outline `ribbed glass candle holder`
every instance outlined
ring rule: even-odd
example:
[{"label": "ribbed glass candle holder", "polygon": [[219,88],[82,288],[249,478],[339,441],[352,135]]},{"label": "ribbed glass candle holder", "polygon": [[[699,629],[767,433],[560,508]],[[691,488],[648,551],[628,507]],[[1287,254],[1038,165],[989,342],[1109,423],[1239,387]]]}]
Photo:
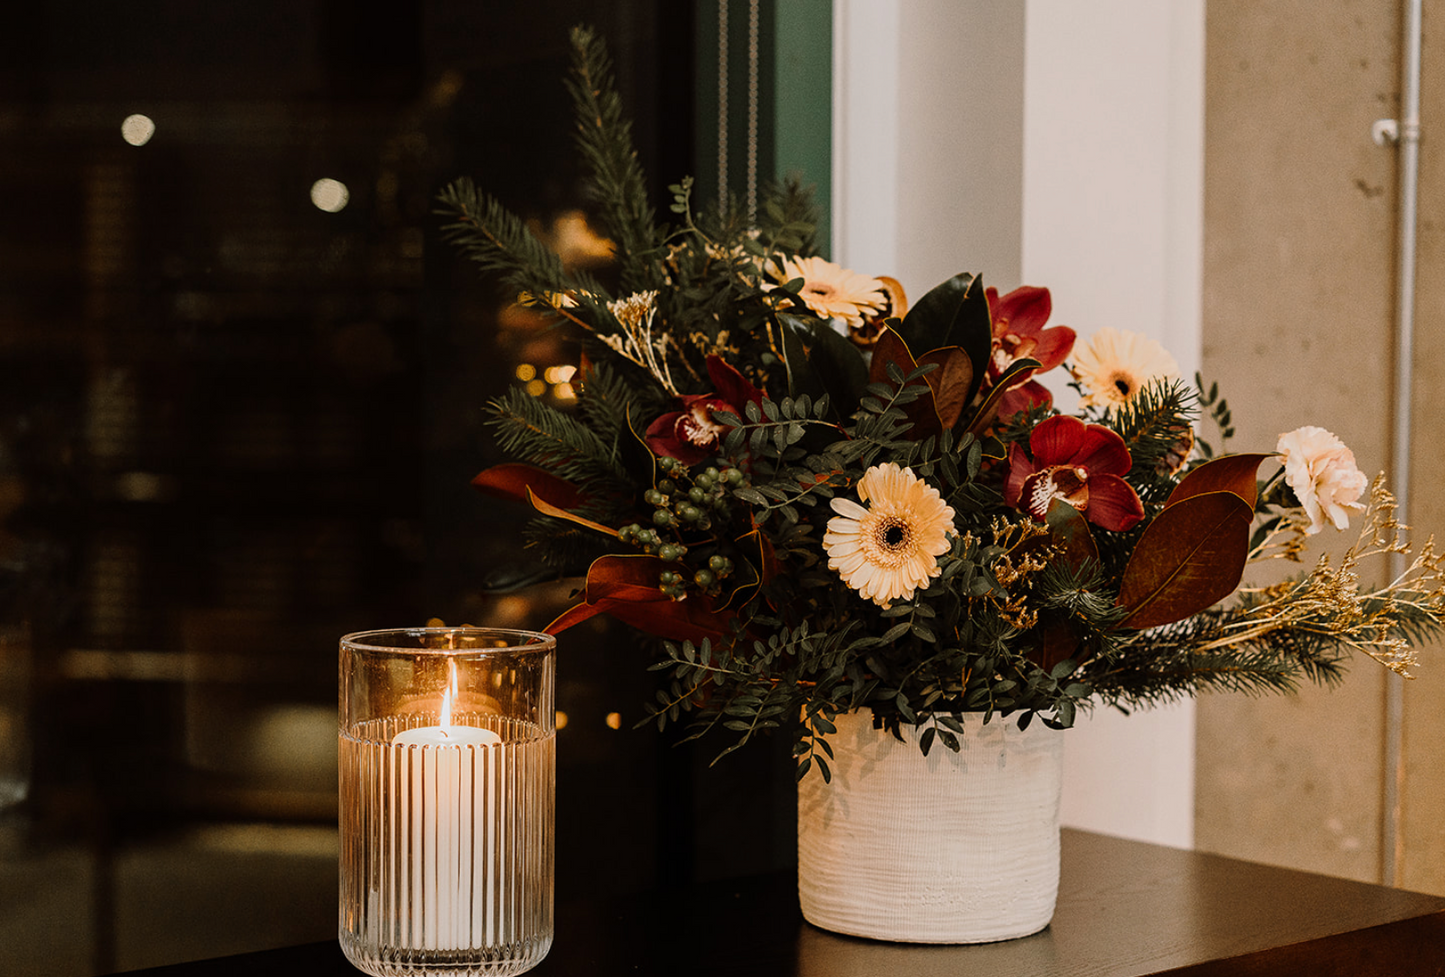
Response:
[{"label": "ribbed glass candle holder", "polygon": [[554,638],[539,633],[475,628],[428,628],[353,634],[342,639],[340,673],[340,944],[353,965],[372,975],[498,975],[523,973],[543,959],[553,940],[553,842],[555,771]]}]

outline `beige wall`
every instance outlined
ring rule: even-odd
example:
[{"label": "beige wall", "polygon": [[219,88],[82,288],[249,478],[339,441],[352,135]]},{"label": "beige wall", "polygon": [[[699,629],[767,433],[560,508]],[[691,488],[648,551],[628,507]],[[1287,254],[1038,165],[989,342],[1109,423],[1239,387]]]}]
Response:
[{"label": "beige wall", "polygon": [[[1421,529],[1436,533],[1445,543],[1445,449],[1440,438],[1441,392],[1445,390],[1445,230],[1445,60],[1445,24],[1428,16],[1440,10],[1438,4],[1426,4],[1422,83],[1422,114],[1431,135],[1422,138],[1420,161],[1420,227],[1417,240],[1418,282],[1413,392],[1415,426],[1412,440],[1411,521]],[[1445,893],[1445,646],[1428,656],[1418,679],[1405,686],[1404,743],[1405,778],[1403,791],[1399,879],[1402,887]]]},{"label": "beige wall", "polygon": [[[1327,427],[1346,441],[1367,473],[1386,469],[1391,455],[1397,182],[1395,150],[1371,142],[1371,123],[1398,113],[1401,11],[1396,3],[1311,0],[1212,0],[1207,4],[1203,365],[1206,379],[1219,379],[1238,421],[1237,450],[1271,449],[1279,433],[1307,423]],[[1198,704],[1196,845],[1204,850],[1372,881],[1387,878],[1381,845],[1385,776],[1385,673],[1363,659],[1339,690],[1281,698],[1207,697]],[[1445,535],[1445,501],[1430,487],[1442,484],[1445,458],[1430,422],[1438,408],[1428,391],[1445,389],[1445,279],[1439,222],[1445,219],[1445,177],[1431,143],[1436,118],[1445,134],[1445,35],[1432,43],[1426,24],[1416,376],[1410,524]],[[1445,894],[1445,737],[1438,735],[1445,704],[1445,655],[1426,653],[1419,679],[1407,684],[1399,885]],[[1383,576],[1383,562],[1367,572]]]}]

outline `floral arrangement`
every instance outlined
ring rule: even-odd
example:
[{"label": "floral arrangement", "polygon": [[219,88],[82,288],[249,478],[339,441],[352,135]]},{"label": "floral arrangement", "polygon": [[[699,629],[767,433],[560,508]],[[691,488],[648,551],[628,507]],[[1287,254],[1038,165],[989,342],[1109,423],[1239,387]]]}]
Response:
[{"label": "floral arrangement", "polygon": [[[1359,583],[1361,561],[1409,548],[1381,479],[1370,485],[1341,441],[1316,426],[1282,434],[1273,452],[1218,454],[1194,429],[1207,419],[1222,442],[1233,434],[1228,406],[1215,388],[1181,382],[1174,360],[1153,340],[1104,328],[1082,343],[1071,328],[1050,324],[1050,292],[1027,286],[1002,294],[961,273],[909,304],[897,282],[844,269],[814,254],[810,199],[795,183],[772,187],[755,214],[695,212],[688,179],[671,187],[673,224],[655,219],[600,41],[578,28],[569,85],[577,110],[577,140],[616,259],[614,281],[570,272],[497,202],[460,179],[441,195],[449,238],[535,311],[575,331],[581,352],[576,406],[563,410],[515,388],[490,403],[490,421],[502,447],[516,460],[477,475],[479,490],[531,503],[530,546],[555,571],[582,577],[575,604],[547,627],[552,633],[604,612],[655,638],[661,684],[648,718],[732,731],[730,750],[774,726],[793,729],[799,777],[815,765],[828,777],[826,737],[838,712],[868,708],[882,726],[919,725],[925,753],[937,742],[956,751],[964,711],[1066,728],[1085,705],[1132,707],[1214,689],[1266,692],[1337,681],[1354,651],[1403,674],[1416,661],[1410,643],[1440,634],[1445,611],[1441,561],[1427,542],[1402,576],[1375,590]],[[1337,562],[1325,557],[1287,581],[1257,588],[1241,584],[1249,564],[1274,557],[1296,561],[1326,524],[1343,531],[1354,519],[1360,535]],[[1064,370],[1080,398],[1076,414],[1058,413],[1038,375]]]}]

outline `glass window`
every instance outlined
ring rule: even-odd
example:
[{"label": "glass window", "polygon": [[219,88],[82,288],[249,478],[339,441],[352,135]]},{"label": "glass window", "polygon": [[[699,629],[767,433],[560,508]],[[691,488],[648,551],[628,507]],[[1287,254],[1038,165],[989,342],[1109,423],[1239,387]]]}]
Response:
[{"label": "glass window", "polygon": [[[38,953],[52,972],[97,973],[332,936],[335,910],[335,640],[346,631],[426,622],[541,626],[568,602],[573,583],[559,580],[503,594],[483,590],[529,574],[516,529],[525,514],[480,499],[467,482],[496,457],[483,422],[483,404],[507,383],[531,383],[537,395],[565,401],[574,349],[563,335],[542,329],[440,241],[433,199],[443,184],[464,173],[498,196],[574,263],[605,261],[603,232],[590,222],[571,143],[566,28],[589,22],[608,38],[642,158],[657,191],[694,169],[697,9],[663,0],[537,0],[524,4],[456,0],[364,5],[324,0],[255,0],[242,5],[39,0],[9,14],[0,38],[0,564],[0,901],[0,970],[26,970]],[[674,748],[672,738],[632,729],[652,691],[643,655],[626,636],[598,622],[564,635],[558,706],[568,714],[559,750],[559,899],[599,883],[627,892],[666,881],[784,866],[791,860],[791,762],[765,750],[704,774],[713,751]],[[741,823],[762,835],[742,858],[732,841]]]}]

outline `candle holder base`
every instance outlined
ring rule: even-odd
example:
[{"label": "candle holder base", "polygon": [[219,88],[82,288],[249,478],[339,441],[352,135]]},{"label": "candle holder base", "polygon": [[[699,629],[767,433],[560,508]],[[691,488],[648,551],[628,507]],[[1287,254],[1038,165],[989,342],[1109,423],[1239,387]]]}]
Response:
[{"label": "candle holder base", "polygon": [[344,954],[356,968],[375,977],[419,977],[424,974],[439,977],[506,977],[524,973],[537,965],[547,955],[553,941],[552,934],[507,945],[477,949],[441,951],[409,950],[382,947],[370,944],[343,932],[339,941]]}]

